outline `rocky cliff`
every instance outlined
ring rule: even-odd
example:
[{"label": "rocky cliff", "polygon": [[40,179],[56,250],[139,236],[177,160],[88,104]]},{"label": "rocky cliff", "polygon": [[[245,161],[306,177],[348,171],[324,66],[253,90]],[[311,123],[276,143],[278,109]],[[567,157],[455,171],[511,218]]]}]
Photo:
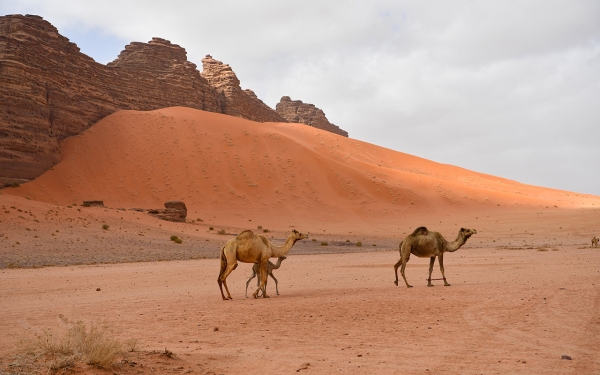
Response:
[{"label": "rocky cliff", "polygon": [[238,78],[229,66],[207,56],[202,62],[204,71],[200,74],[196,65],[188,61],[185,49],[164,39],[154,38],[148,43],[133,42],[125,47],[116,60],[106,65],[100,64],[84,54],[52,25],[38,16],[9,15],[0,17],[0,183],[16,179],[30,179],[38,176],[59,160],[59,140],[80,133],[102,118],[120,109],[151,110],[173,106],[183,106],[241,117],[260,122],[270,121],[287,122],[280,114],[266,105],[250,90],[241,90]]},{"label": "rocky cliff", "polygon": [[334,133],[347,137],[348,137],[348,133],[328,121],[323,111],[312,104],[304,103],[299,100],[292,101],[289,96],[283,96],[280,101],[276,106],[276,112],[288,122],[301,123]]},{"label": "rocky cliff", "polygon": [[208,54],[202,61],[203,69],[201,76],[206,79],[211,86],[224,96],[225,102],[222,113],[234,116],[265,122],[287,122],[275,111],[269,107],[256,96],[253,91],[241,89],[239,80],[229,65],[214,59]]}]

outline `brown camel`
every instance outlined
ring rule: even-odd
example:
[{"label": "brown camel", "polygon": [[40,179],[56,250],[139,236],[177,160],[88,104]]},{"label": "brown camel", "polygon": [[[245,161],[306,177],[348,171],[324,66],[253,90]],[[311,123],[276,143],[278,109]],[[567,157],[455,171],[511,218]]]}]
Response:
[{"label": "brown camel", "polygon": [[[278,287],[278,281],[273,274],[273,270],[280,268],[281,264],[283,260],[288,258],[284,256],[278,258],[278,259],[275,265],[270,261],[268,261],[267,268],[268,275],[275,281],[276,287],[276,292],[279,296]],[[248,280],[246,284],[246,290],[245,295],[247,299],[247,293],[248,285],[253,278],[255,278],[259,270],[258,263],[255,263],[252,268],[252,275]],[[257,280],[257,286],[259,285],[260,277]],[[265,290],[267,284],[265,282]]]},{"label": "brown camel", "polygon": [[[295,230],[291,232],[283,246],[275,246],[263,235],[258,235],[247,229],[241,233],[235,238],[228,241],[221,251],[221,265],[218,283],[222,296],[224,300],[232,299],[226,283],[226,278],[237,266],[238,261],[245,263],[258,263],[259,274],[260,281],[257,290],[253,293],[253,297],[257,298],[258,292],[263,289],[263,298],[269,298],[264,289],[267,278],[267,267],[269,258],[282,257],[286,255],[297,241],[308,238],[308,235],[299,232]],[[227,293],[226,298],[223,292],[223,284]]]},{"label": "brown camel", "polygon": [[438,232],[430,231],[425,227],[419,227],[411,234],[406,237],[400,244],[399,249],[401,258],[394,266],[396,278],[395,285],[398,285],[398,268],[401,264],[401,273],[408,288],[413,287],[407,283],[405,275],[405,268],[411,253],[419,257],[430,257],[430,264],[429,271],[428,286],[432,288],[431,280],[431,276],[436,257],[439,257],[440,268],[445,286],[451,286],[446,280],[444,272],[443,259],[444,252],[453,252],[457,250],[466,243],[470,236],[478,232],[474,229],[469,229],[461,228],[455,241],[449,242]]},{"label": "brown camel", "polygon": [[596,246],[597,248],[599,240],[594,234],[594,236],[591,240],[592,244],[592,247]]}]

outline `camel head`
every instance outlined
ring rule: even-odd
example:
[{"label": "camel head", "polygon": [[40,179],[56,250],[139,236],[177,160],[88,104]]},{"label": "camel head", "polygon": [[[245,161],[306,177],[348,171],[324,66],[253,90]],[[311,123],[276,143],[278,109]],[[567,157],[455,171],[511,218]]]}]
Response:
[{"label": "camel head", "polygon": [[308,235],[306,234],[301,233],[294,229],[291,233],[289,237],[292,237],[294,240],[295,243],[296,241],[308,238]]},{"label": "camel head", "polygon": [[477,230],[473,229],[463,228],[460,229],[460,234],[464,236],[464,237],[468,239],[468,238],[474,234],[477,234]]}]

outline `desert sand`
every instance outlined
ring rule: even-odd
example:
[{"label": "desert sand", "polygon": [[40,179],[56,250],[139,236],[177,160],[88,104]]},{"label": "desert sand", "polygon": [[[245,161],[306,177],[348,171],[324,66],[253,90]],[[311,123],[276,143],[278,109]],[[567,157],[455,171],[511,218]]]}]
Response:
[{"label": "desert sand", "polygon": [[[128,362],[115,369],[117,373],[277,374],[282,373],[407,373],[411,374],[600,373],[599,249],[591,248],[591,236],[600,234],[600,197],[533,186],[434,162],[297,124],[265,123],[178,107],[148,112],[120,111],[102,120],[80,135],[63,141],[60,163],[32,182],[0,191],[0,346],[0,371],[9,371],[22,338],[61,328],[60,313],[72,320],[107,323],[118,337],[139,339],[144,351],[128,355]],[[277,274],[281,296],[276,296],[273,281],[269,281],[270,299],[246,299],[243,292],[252,265],[242,263],[227,280],[234,300],[222,301],[217,284],[219,250],[226,241],[247,228],[264,234],[280,245],[293,227],[311,236],[295,245]],[[479,231],[461,249],[445,257],[446,275],[452,286],[426,287],[428,259],[410,258],[406,277],[415,287],[394,286],[393,264],[399,259],[398,243],[418,226],[426,226],[453,240],[462,226]],[[183,200],[189,209],[186,223],[165,222],[131,208],[160,208],[166,200]],[[76,373],[111,373],[83,365],[72,370]],[[106,207],[82,207],[83,200],[103,199]],[[157,354],[167,348],[179,358],[165,358]],[[172,234],[181,237],[183,244],[170,241]],[[442,277],[436,264],[433,278]]]}]

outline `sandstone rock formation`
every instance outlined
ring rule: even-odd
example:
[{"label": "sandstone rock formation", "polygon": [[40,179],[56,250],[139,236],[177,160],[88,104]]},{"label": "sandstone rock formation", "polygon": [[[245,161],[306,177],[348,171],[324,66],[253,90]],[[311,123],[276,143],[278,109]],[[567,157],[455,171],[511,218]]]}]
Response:
[{"label": "sandstone rock formation", "polygon": [[239,80],[229,65],[214,59],[208,54],[202,61],[203,69],[201,76],[205,78],[211,86],[224,96],[225,100],[225,104],[222,109],[222,113],[261,122],[287,122],[275,111],[269,107],[257,97],[253,91],[241,89]]},{"label": "sandstone rock formation", "polygon": [[276,106],[276,112],[288,122],[301,123],[344,136],[348,138],[348,133],[328,121],[323,111],[312,104],[303,103],[302,101],[298,100],[292,101],[289,96],[283,96],[280,101]]},{"label": "sandstone rock formation", "polygon": [[57,29],[39,16],[8,15],[0,17],[0,184],[20,182],[37,177],[59,160],[59,141],[66,137],[78,134],[102,118],[120,109],[151,110],[173,106],[183,106],[241,117],[260,122],[271,121],[284,122],[289,121],[263,103],[251,90],[242,90],[237,77],[230,67],[208,56],[202,60],[204,71],[201,75],[195,64],[188,61],[185,49],[164,39],[154,38],[148,43],[134,42],[126,46],[117,59],[106,65],[100,64],[81,52],[77,46],[59,33]]},{"label": "sandstone rock formation", "polygon": [[151,214],[162,220],[177,222],[185,222],[187,214],[187,209],[185,203],[181,201],[169,201],[164,203],[165,209],[154,209],[147,211]]}]

